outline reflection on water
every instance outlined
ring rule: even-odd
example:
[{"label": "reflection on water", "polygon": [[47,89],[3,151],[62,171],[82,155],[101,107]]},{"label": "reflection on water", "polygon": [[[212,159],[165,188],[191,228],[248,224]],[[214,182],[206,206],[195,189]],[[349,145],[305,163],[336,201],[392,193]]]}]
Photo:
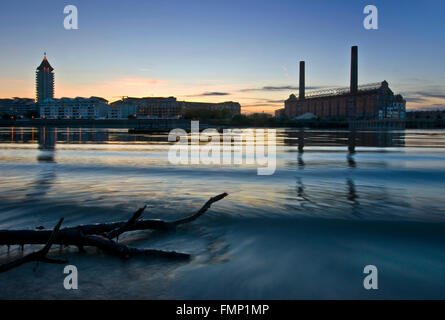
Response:
[{"label": "reflection on water", "polygon": [[[277,172],[271,177],[258,177],[252,165],[223,166],[213,165],[174,166],[168,162],[167,153],[170,145],[165,134],[150,135],[144,134],[132,135],[123,129],[89,128],[44,128],[0,128],[0,168],[4,174],[4,182],[1,186],[3,205],[18,210],[25,195],[33,199],[37,197],[42,205],[47,201],[50,205],[70,203],[88,203],[94,200],[98,206],[122,205],[131,201],[144,202],[148,194],[160,202],[169,199],[165,206],[179,205],[187,195],[195,200],[223,190],[232,191],[231,204],[224,209],[230,212],[230,206],[236,206],[240,215],[257,215],[263,213],[283,215],[310,215],[314,213],[300,211],[290,212],[286,209],[294,205],[287,195],[286,189],[293,184],[295,177],[318,193],[313,201],[324,206],[333,206],[322,216],[347,217],[347,211],[341,210],[345,204],[335,202],[339,191],[337,187],[347,179],[347,185],[356,184],[361,186],[357,192],[366,192],[360,198],[366,199],[383,198],[378,211],[375,206],[361,207],[363,217],[373,218],[436,219],[442,219],[444,209],[437,196],[437,188],[444,171],[445,138],[442,131],[422,131],[359,132],[288,129],[279,130],[277,134]],[[400,206],[400,210],[381,210],[387,207]],[[407,194],[416,195],[408,199]]]},{"label": "reflection on water", "polygon": [[57,128],[42,128],[39,132],[39,139],[37,161],[43,163],[38,170],[35,180],[30,183],[28,188],[29,190],[26,201],[34,202],[47,194],[56,178],[55,167],[55,158],[57,135]]},{"label": "reflection on water", "polygon": [[[441,185],[445,167],[445,136],[443,131],[409,131],[364,132],[360,131],[282,129],[277,131],[277,172],[269,177],[257,177],[255,167],[251,165],[170,165],[167,155],[170,145],[165,134],[130,134],[124,129],[90,128],[66,128],[45,127],[41,128],[0,128],[0,169],[4,174],[4,182],[0,188],[3,206],[19,211],[26,198],[36,200],[43,206],[65,205],[69,203],[88,205],[92,202],[98,207],[125,206],[131,203],[144,203],[148,196],[163,204],[162,210],[169,207],[181,206],[184,200],[190,204],[220,191],[227,191],[233,194],[223,209],[229,213],[234,205],[239,215],[251,216],[267,215],[306,216],[319,215],[337,218],[351,216],[338,194],[346,178],[347,190],[354,190],[354,197],[368,200],[359,204],[361,216],[369,219],[394,218],[430,220],[442,220],[444,211],[441,201],[438,197],[437,186]],[[295,178],[303,185],[308,199],[312,198],[313,203],[312,213],[302,210],[288,211],[295,207],[293,196],[286,195]],[[379,199],[379,207],[375,206],[374,199]],[[327,207],[329,211],[313,212]]]},{"label": "reflection on water", "polygon": [[57,128],[42,128],[39,132],[38,149],[41,151],[38,156],[37,160],[44,162],[54,162],[55,149],[57,138]]},{"label": "reflection on water", "polygon": [[367,147],[377,147],[381,148],[394,147],[405,147],[405,131],[360,131],[328,130],[304,130],[287,129],[282,132],[283,143],[290,146],[298,145],[300,151],[305,146],[344,146],[348,145],[350,151],[354,151],[354,146]]},{"label": "reflection on water", "polygon": [[[424,297],[445,297],[445,283],[436,279],[444,279],[445,209],[443,194],[445,175],[445,130],[422,131],[350,132],[342,130],[317,130],[281,129],[277,131],[277,170],[273,176],[258,176],[256,167],[249,165],[170,165],[167,157],[169,145],[166,134],[129,134],[125,129],[91,128],[0,128],[0,228],[34,228],[38,226],[52,227],[62,215],[66,225],[124,220],[141,205],[148,204],[146,216],[168,220],[182,217],[197,209],[211,196],[227,191],[231,195],[217,204],[203,217],[173,234],[143,232],[130,234],[121,240],[136,246],[193,253],[195,258],[188,264],[136,261],[126,263],[92,253],[84,257],[69,249],[63,249],[70,260],[82,268],[85,281],[79,295],[84,298],[314,298],[369,297],[360,289],[362,265],[372,263],[385,269],[387,289],[380,292],[381,297]],[[61,292],[57,278],[37,295],[35,287],[59,273],[58,266],[40,266],[41,274],[31,274],[20,280],[28,269],[13,270],[8,278],[0,276],[2,287],[0,297],[71,298],[67,292]],[[5,249],[0,248],[0,263],[14,257],[14,250],[7,257]],[[112,279],[124,275],[125,285]],[[420,276],[417,270],[426,270]],[[358,273],[358,279],[350,277]]]},{"label": "reflection on water", "polygon": [[347,157],[347,162],[349,167],[354,168],[356,167],[356,163],[354,159],[354,155],[355,151],[353,152],[348,152]]}]

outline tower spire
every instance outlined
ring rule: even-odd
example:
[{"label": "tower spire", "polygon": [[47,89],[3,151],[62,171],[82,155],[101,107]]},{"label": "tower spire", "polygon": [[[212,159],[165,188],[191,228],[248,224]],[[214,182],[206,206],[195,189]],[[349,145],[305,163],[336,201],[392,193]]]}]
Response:
[{"label": "tower spire", "polygon": [[54,96],[54,70],[48,61],[46,57],[46,52],[44,52],[44,57],[42,63],[37,67],[36,74],[36,96],[39,103],[43,102],[44,100],[48,98],[52,99]]}]

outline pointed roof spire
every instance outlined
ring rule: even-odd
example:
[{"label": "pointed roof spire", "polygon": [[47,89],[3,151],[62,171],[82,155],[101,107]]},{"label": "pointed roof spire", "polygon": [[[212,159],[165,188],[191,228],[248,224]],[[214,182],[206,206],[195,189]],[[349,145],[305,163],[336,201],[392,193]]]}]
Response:
[{"label": "pointed roof spire", "polygon": [[42,70],[46,68],[50,70],[51,71],[53,71],[54,70],[50,64],[49,63],[46,57],[46,52],[44,52],[44,56],[43,60],[37,69],[38,70]]}]

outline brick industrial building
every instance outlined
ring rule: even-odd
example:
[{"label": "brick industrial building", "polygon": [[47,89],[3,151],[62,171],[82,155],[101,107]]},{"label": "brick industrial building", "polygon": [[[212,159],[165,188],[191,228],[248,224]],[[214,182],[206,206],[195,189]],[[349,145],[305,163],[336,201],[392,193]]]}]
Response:
[{"label": "brick industrial building", "polygon": [[284,114],[292,119],[308,115],[313,115],[320,118],[331,119],[363,120],[404,119],[406,102],[401,95],[395,95],[388,85],[386,81],[379,83],[358,86],[358,49],[355,45],[351,51],[351,79],[349,88],[328,89],[313,91],[308,94],[305,93],[305,61],[300,61],[300,76],[299,95],[298,99],[293,93],[285,102],[285,108],[276,111],[276,115],[279,116]]}]

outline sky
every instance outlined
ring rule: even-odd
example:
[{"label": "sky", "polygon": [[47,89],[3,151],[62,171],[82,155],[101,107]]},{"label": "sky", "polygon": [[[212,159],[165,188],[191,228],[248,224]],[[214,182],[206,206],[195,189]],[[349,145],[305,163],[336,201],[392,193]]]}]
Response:
[{"label": "sky", "polygon": [[[298,61],[306,60],[306,88],[343,87],[349,85],[350,49],[352,45],[359,45],[359,84],[388,81],[392,90],[406,97],[408,109],[430,109],[445,108],[445,0],[313,0],[309,1],[291,0],[227,0],[223,1],[167,0],[17,0],[0,2],[0,98],[19,97],[35,98],[35,70],[42,60],[44,52],[55,71],[55,97],[102,96],[111,102],[123,97],[174,96],[181,100],[218,102],[225,101],[240,101],[243,113],[270,112],[284,107],[284,101],[293,93],[298,94]],[[378,8],[378,30],[367,30],[363,27],[364,7],[371,4]],[[66,16],[63,12],[65,5],[75,5],[78,10],[78,30],[66,30],[63,23]]]}]

